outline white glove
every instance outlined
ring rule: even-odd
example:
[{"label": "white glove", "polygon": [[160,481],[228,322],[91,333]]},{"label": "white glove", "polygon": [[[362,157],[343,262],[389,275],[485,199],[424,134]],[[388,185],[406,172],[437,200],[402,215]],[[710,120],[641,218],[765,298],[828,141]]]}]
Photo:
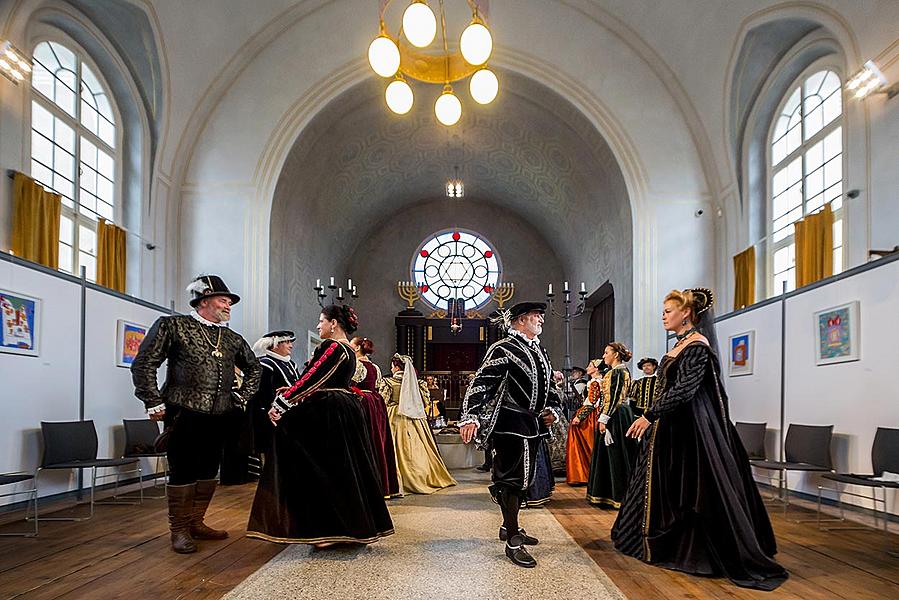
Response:
[{"label": "white glove", "polygon": [[614,440],[611,434],[609,429],[607,428],[604,435],[604,442],[606,446],[611,446],[614,442]]}]

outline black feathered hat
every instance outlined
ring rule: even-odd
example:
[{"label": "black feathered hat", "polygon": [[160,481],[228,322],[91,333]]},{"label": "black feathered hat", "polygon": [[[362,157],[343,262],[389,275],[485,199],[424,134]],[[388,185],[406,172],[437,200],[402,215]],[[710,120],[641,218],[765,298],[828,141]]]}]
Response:
[{"label": "black feathered hat", "polygon": [[228,296],[234,305],[240,301],[240,297],[230,291],[220,276],[213,275],[200,275],[185,289],[193,295],[189,303],[191,307],[196,308],[202,299],[217,296]]},{"label": "black feathered hat", "polygon": [[511,307],[509,311],[509,319],[513,320],[518,317],[534,311],[545,313],[547,305],[543,302],[519,302]]},{"label": "black feathered hat", "polygon": [[271,331],[255,342],[252,348],[256,354],[263,354],[264,352],[272,349],[279,344],[285,342],[292,342],[296,341],[296,337],[293,331],[286,330]]}]

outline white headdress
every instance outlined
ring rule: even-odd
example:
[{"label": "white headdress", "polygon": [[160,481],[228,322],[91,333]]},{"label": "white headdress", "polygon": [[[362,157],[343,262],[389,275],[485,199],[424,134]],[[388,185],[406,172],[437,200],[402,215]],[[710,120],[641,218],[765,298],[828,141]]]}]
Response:
[{"label": "white headdress", "polygon": [[420,419],[427,418],[424,409],[424,404],[415,370],[411,358],[407,356],[404,359],[405,367],[400,390],[400,396],[398,410],[399,414],[414,419]]}]

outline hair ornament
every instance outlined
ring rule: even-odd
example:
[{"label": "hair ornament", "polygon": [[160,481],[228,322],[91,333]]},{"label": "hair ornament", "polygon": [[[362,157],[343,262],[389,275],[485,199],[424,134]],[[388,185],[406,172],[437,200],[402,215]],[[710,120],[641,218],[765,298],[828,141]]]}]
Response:
[{"label": "hair ornament", "polygon": [[712,290],[708,288],[692,288],[688,290],[694,295],[694,309],[697,315],[701,314],[711,308],[714,303],[714,294]]}]

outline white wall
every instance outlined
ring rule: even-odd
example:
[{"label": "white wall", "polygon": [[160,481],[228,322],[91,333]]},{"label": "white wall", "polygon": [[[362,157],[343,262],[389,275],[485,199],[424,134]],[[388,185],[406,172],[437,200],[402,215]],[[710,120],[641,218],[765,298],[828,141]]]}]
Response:
[{"label": "white wall", "polygon": [[[834,468],[839,472],[871,473],[871,445],[877,426],[899,428],[899,410],[895,381],[896,340],[899,334],[896,312],[899,305],[899,260],[786,298],[786,374],[784,424],[835,425],[832,452]],[[720,321],[718,327],[719,340],[723,349],[730,335],[755,329],[756,343],[754,375],[739,377],[725,377],[725,385],[729,394],[732,419],[736,421],[765,421],[776,437],[768,443],[769,458],[777,459],[779,427],[780,343],[780,304],[776,303]],[[855,300],[860,301],[860,361],[820,366],[815,365],[815,312]],[[819,477],[792,472],[789,476],[789,489],[816,494]],[[888,508],[894,514],[899,514],[899,502],[893,493],[888,498]],[[846,496],[845,500],[866,506],[872,503]],[[870,491],[863,489],[850,490],[870,495]]]},{"label": "white wall", "polygon": [[[0,259],[0,289],[42,299],[39,335],[39,357],[0,353],[0,380],[4,383],[0,401],[0,472],[33,471],[40,464],[42,449],[39,422],[78,420],[79,414],[81,289],[79,283],[5,261]],[[99,440],[98,457],[120,457],[125,447],[121,419],[146,417],[142,405],[134,396],[129,370],[115,366],[116,327],[118,318],[148,326],[163,313],[115,296],[88,289],[86,306],[85,419],[94,420]],[[48,471],[39,476],[40,497],[77,489],[77,471]],[[155,466],[144,459],[142,466],[146,474]],[[85,483],[90,484],[88,471]]]}]

